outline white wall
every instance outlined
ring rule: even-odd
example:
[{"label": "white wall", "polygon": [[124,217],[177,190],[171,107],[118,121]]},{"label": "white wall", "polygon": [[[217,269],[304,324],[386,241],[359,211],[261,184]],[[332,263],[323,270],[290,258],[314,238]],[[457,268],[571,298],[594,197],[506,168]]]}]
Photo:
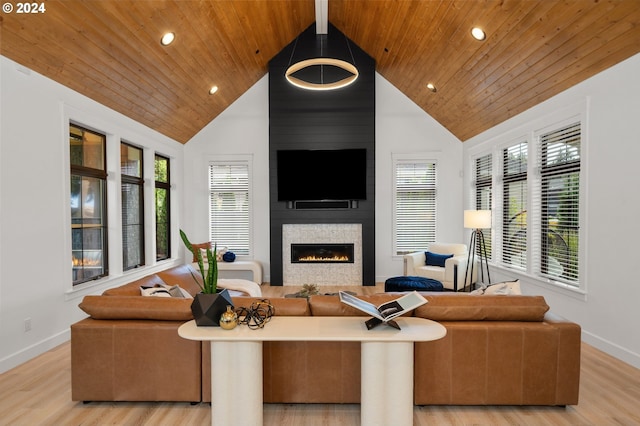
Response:
[{"label": "white wall", "polygon": [[[383,281],[390,276],[401,275],[403,271],[402,258],[392,256],[392,170],[391,153],[425,153],[438,161],[438,223],[437,238],[443,241],[459,241],[462,236],[462,170],[461,166],[462,148],[461,142],[429,116],[381,76],[376,73],[376,281]],[[268,76],[265,76],[185,145],[185,165],[186,203],[189,207],[182,226],[193,241],[206,240],[208,233],[207,162],[216,156],[242,155],[251,154],[253,158],[253,214],[254,258],[264,265],[265,281],[269,281],[269,199],[268,158],[269,136],[268,97]]]},{"label": "white wall", "polygon": [[403,275],[403,260],[401,256],[393,256],[393,179],[392,154],[418,154],[437,160],[437,219],[436,240],[444,242],[462,242],[463,234],[462,222],[463,218],[462,177],[462,143],[458,139],[380,75],[376,73],[376,282],[383,282],[389,277]]},{"label": "white wall", "polygon": [[[586,152],[586,178],[580,185],[586,185],[585,238],[581,242],[586,248],[585,269],[581,279],[586,288],[586,295],[560,289],[526,276],[520,277],[526,293],[544,295],[552,310],[580,324],[583,328],[583,340],[635,366],[640,368],[640,310],[637,305],[640,300],[640,286],[638,282],[638,261],[640,230],[636,223],[640,204],[640,168],[638,164],[640,154],[640,54],[629,59],[497,126],[464,143],[465,164],[468,168],[469,152],[491,147],[491,141],[509,133],[517,133],[530,123],[574,105],[587,105]],[[514,277],[513,272],[492,268],[496,275],[495,281]],[[470,200],[471,173],[465,173],[465,200]]]},{"label": "white wall", "polygon": [[264,281],[269,281],[269,191],[268,170],[269,128],[268,75],[261,79],[222,113],[185,144],[184,154],[185,170],[185,204],[187,208],[181,226],[192,242],[201,242],[209,240],[208,207],[208,163],[214,158],[251,155],[253,164],[252,187],[252,205],[253,259],[258,261],[263,265]]},{"label": "white wall", "polygon": [[[69,325],[85,316],[77,306],[85,294],[99,294],[107,288],[179,261],[175,259],[156,266],[152,250],[147,258],[147,267],[123,274],[121,270],[121,235],[118,209],[113,209],[109,218],[110,265],[110,278],[72,288],[71,261],[68,122],[70,118],[81,124],[103,130],[118,149],[107,152],[110,161],[108,183],[110,197],[119,198],[119,142],[120,138],[171,157],[175,183],[180,186],[183,146],[55,82],[22,67],[1,56],[0,197],[0,343],[0,373],[69,339]],[[145,170],[145,191],[152,191],[153,170]],[[180,201],[177,193],[174,198],[176,229],[180,214],[179,209]],[[25,332],[24,321],[31,318],[31,331]]]}]

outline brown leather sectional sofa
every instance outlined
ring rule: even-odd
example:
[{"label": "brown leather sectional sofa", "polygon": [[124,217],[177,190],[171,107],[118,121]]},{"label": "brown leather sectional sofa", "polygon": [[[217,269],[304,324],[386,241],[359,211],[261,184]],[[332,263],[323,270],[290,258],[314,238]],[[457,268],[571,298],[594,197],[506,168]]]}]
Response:
[{"label": "brown leather sectional sofa", "polygon": [[[541,296],[477,296],[466,294],[439,293],[425,295],[429,302],[410,314],[441,322],[447,329],[447,336],[441,340],[415,344],[414,404],[421,405],[573,405],[578,403],[580,368],[581,329],[578,325],[549,313],[547,304]],[[178,284],[192,293],[197,291],[187,268],[177,267],[108,291],[100,296],[86,296],[79,306],[90,316],[71,326],[72,400],[81,401],[211,401],[209,344],[179,338],[177,328],[191,318],[190,300],[145,297],[139,296],[139,285],[161,281],[171,285]],[[360,398],[360,350],[358,342],[265,342],[263,348],[264,371],[263,386],[265,403],[358,403]],[[363,315],[359,311],[341,303],[336,296],[313,296],[309,299],[271,298],[276,315],[303,316],[309,315],[324,316]],[[398,296],[390,293],[362,297],[377,305]],[[235,306],[249,306],[256,298],[234,297]],[[242,368],[242,365],[214,365],[213,368]]]}]

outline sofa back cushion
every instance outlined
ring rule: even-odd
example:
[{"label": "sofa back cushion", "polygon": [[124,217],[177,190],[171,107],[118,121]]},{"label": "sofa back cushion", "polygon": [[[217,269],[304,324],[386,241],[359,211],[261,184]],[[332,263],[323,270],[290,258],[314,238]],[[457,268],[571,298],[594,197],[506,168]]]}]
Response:
[{"label": "sofa back cushion", "polygon": [[[201,280],[201,275],[197,267],[195,268],[189,264],[185,264],[168,269],[157,273],[157,274],[168,286],[178,285],[187,291],[192,295],[194,295],[200,292],[200,288],[194,279],[194,274],[198,280]],[[207,269],[205,264],[205,274]]]},{"label": "sofa back cushion", "polygon": [[108,289],[103,292],[103,295],[108,296],[140,296],[141,294],[140,287],[153,287],[157,285],[162,285],[166,284],[158,275],[152,274],[126,284],[116,287]]},{"label": "sofa back cushion", "polygon": [[274,315],[279,316],[309,316],[310,314],[309,306],[306,299],[302,298],[272,298],[268,299],[256,297],[233,297],[232,299],[236,309],[241,307],[248,308],[254,303],[264,300],[268,300],[274,308]]},{"label": "sofa back cushion", "polygon": [[135,296],[108,296],[110,297],[89,295],[84,297],[79,306],[83,311],[95,319],[111,319],[118,320],[137,319],[150,320],[187,321],[193,319],[191,308],[192,299],[176,298],[147,297]]},{"label": "sofa back cushion", "polygon": [[436,321],[542,321],[549,308],[543,296],[521,296],[513,295],[509,296],[499,295],[469,295],[457,294],[449,295],[444,294],[440,295],[425,295],[428,303],[419,307],[415,311],[415,316],[430,319]]}]

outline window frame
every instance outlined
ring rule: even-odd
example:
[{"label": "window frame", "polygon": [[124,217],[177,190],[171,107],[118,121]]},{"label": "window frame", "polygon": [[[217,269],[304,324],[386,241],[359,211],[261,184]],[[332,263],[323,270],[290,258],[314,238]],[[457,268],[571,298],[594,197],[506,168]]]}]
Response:
[{"label": "window frame", "polygon": [[[438,159],[432,155],[425,153],[423,154],[392,154],[392,173],[391,177],[392,181],[392,225],[393,257],[400,257],[413,252],[428,249],[429,245],[437,240],[438,207]],[[420,164],[433,168],[433,180],[425,184],[430,185],[422,190],[431,194],[425,204],[427,209],[425,214],[433,216],[433,222],[426,227],[423,227],[426,231],[424,238],[413,241],[414,245],[410,247],[409,241],[406,242],[400,241],[399,214],[401,208],[398,197],[399,192],[398,183],[398,166],[404,164]]]},{"label": "window frame", "polygon": [[[102,213],[100,226],[102,234],[101,256],[102,270],[101,274],[93,275],[87,278],[73,279],[75,266],[73,252],[78,250],[73,250],[73,215],[70,216],[71,236],[72,280],[72,287],[89,282],[101,279],[109,275],[109,227],[108,219],[109,213],[108,199],[107,144],[107,133],[95,130],[68,120],[67,145],[69,152],[69,182],[72,186],[73,176],[78,176],[82,179],[85,178],[98,179],[101,183],[102,192],[100,201]],[[71,151],[70,142],[72,135],[72,128],[76,128],[83,132],[87,132],[96,135],[101,136],[103,140],[102,149],[102,170],[87,166],[74,164],[71,160]],[[73,198],[71,192],[71,187],[69,187],[70,198]],[[81,249],[84,258],[85,248]],[[83,223],[79,228],[84,229]]]},{"label": "window frame", "polygon": [[[494,189],[494,156],[492,151],[472,158],[474,177],[473,184],[475,210],[491,210],[493,215]],[[486,246],[486,256],[488,260],[493,259],[493,237],[492,228],[482,229]],[[476,248],[478,256],[484,256],[485,252],[481,253],[481,248],[478,244]],[[488,174],[483,175],[479,172],[483,169],[483,164],[487,166],[484,169],[488,170]],[[488,190],[488,200],[484,202],[483,192]]]},{"label": "window frame", "polygon": [[[499,157],[500,161],[501,185],[501,219],[500,224],[501,248],[500,263],[507,267],[524,271],[528,270],[529,254],[529,243],[530,237],[528,219],[530,207],[529,174],[528,169],[530,162],[530,144],[528,138],[519,138],[501,147]],[[516,242],[507,244],[505,240],[506,233],[509,232],[510,222],[524,213],[524,219],[520,218],[520,227],[524,226],[524,229],[516,232],[514,237],[524,231],[524,243],[521,244],[523,249],[518,253],[513,252],[516,248]],[[519,167],[517,171],[512,173],[504,170],[510,167],[508,156],[509,150],[516,147],[520,147],[519,152],[521,155],[525,146],[526,160],[524,167]],[[523,203],[521,210],[514,215],[510,212],[511,209],[510,198],[507,194],[510,190],[510,184],[519,184],[521,192],[524,189],[524,197],[520,197]],[[521,261],[520,265],[515,264],[514,261],[508,261],[506,257],[517,256],[520,252],[524,254],[524,258]]]},{"label": "window frame", "polygon": [[[225,155],[210,157],[207,163],[207,177],[208,181],[207,185],[208,201],[208,233],[210,241],[217,245],[219,249],[225,247],[236,254],[236,259],[252,259],[254,255],[253,206],[253,155]],[[212,210],[212,203],[213,193],[222,191],[216,191],[212,188],[211,173],[211,168],[216,165],[219,166],[246,166],[247,170],[247,183],[246,192],[247,196],[246,217],[246,250],[242,247],[238,248],[229,243],[219,239],[213,221],[214,213]]]},{"label": "window frame", "polygon": [[[122,139],[120,143],[121,155],[120,161],[121,167],[120,179],[121,195],[120,201],[121,207],[122,258],[122,267],[123,271],[134,269],[145,265],[145,234],[144,177],[144,149]],[[130,185],[138,187],[138,195],[137,199],[138,207],[138,223],[134,224],[125,223],[125,201],[122,193],[126,185]],[[129,238],[125,238],[125,227],[130,226],[137,226],[140,230],[139,238],[138,242],[139,246],[139,263],[128,265],[126,259],[129,252],[126,244]],[[122,147],[130,149],[138,150],[140,159],[140,169],[139,176],[130,175],[124,173],[122,165]]]},{"label": "window frame", "polygon": [[[584,191],[584,183],[582,174],[584,123],[577,117],[573,117],[561,122],[539,129],[534,132],[533,138],[536,143],[537,159],[534,187],[533,202],[536,208],[535,222],[531,224],[537,231],[538,238],[533,242],[533,273],[537,275],[542,279],[553,281],[572,287],[580,287],[582,262],[581,255],[583,243],[582,227],[581,225],[584,214],[584,206],[582,202]],[[563,274],[565,269],[571,269],[576,278],[574,280],[565,276],[559,276],[549,272],[549,261],[545,262],[549,250],[548,243],[550,225],[548,220],[550,212],[544,208],[548,204],[545,199],[548,189],[549,181],[557,177],[577,174],[578,183],[577,200],[577,212],[572,208],[572,220],[577,213],[577,224],[573,225],[577,228],[574,239],[578,247],[576,254],[567,256],[566,263],[576,263],[576,269],[563,266]],[[560,164],[546,166],[543,137],[549,135],[567,130],[569,128],[578,126],[578,159]],[[567,242],[558,232],[554,231],[567,245],[567,251],[570,252],[571,241]]]},{"label": "window frame", "polygon": [[[156,261],[166,260],[171,258],[172,241],[171,234],[171,158],[156,152],[154,155],[154,215],[155,221]],[[159,189],[165,191],[166,195],[166,200],[165,202],[167,210],[166,214],[167,216],[164,230],[167,239],[166,256],[163,257],[159,256],[158,232],[159,226],[157,210],[157,192]],[[157,180],[157,174],[156,163],[158,158],[166,161],[167,167],[167,177],[165,182]]]}]

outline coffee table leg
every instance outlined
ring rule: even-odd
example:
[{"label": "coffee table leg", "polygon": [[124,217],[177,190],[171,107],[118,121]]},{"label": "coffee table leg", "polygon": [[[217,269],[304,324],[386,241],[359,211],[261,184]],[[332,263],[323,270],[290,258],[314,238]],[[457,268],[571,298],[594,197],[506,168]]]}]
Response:
[{"label": "coffee table leg", "polygon": [[242,425],[254,425],[259,426],[263,424],[263,385],[262,362],[262,342],[219,342],[211,341],[211,350],[212,426]]},{"label": "coffee table leg", "polygon": [[413,342],[361,342],[361,425],[400,425],[412,426],[413,420]]}]

